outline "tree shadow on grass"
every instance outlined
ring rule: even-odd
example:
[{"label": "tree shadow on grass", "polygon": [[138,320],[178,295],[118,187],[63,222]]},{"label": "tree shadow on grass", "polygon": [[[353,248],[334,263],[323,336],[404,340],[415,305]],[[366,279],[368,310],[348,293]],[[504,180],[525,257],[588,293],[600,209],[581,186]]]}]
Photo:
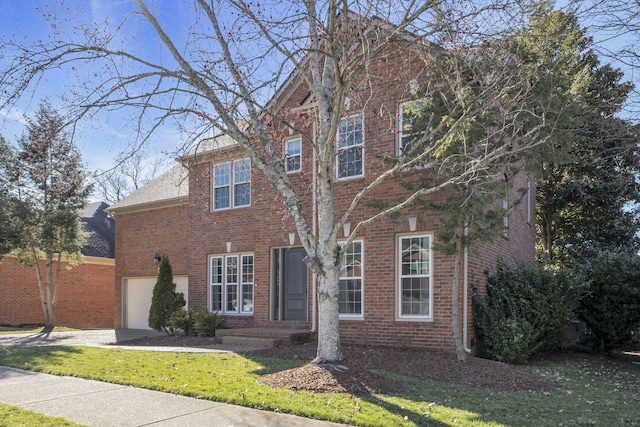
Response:
[{"label": "tree shadow on grass", "polygon": [[[36,372],[42,371],[41,366],[53,363],[63,364],[66,358],[70,354],[79,353],[81,350],[73,347],[59,346],[6,346],[0,348],[0,366],[3,366],[17,369],[37,371]],[[0,371],[0,378],[2,378],[2,371]]]}]

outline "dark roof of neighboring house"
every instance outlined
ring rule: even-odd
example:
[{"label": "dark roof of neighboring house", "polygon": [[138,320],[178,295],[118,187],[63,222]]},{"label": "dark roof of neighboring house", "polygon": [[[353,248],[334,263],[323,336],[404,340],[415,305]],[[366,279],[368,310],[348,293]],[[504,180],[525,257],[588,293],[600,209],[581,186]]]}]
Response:
[{"label": "dark roof of neighboring house", "polygon": [[180,164],[172,168],[157,178],[151,181],[141,188],[109,207],[107,211],[116,215],[120,212],[125,212],[142,211],[170,205],[187,203],[188,197],[188,190],[189,186],[188,175],[188,170]]},{"label": "dark roof of neighboring house", "polygon": [[81,220],[84,226],[84,230],[89,234],[85,245],[81,251],[84,256],[89,256],[107,258],[115,258],[115,233],[114,220],[108,216],[105,210],[108,206],[105,202],[96,202],[87,205],[80,213]]}]

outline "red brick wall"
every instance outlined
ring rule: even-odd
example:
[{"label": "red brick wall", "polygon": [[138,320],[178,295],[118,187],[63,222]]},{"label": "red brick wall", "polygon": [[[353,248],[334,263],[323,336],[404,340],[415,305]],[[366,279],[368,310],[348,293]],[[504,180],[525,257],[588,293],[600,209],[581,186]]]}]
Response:
[{"label": "red brick wall", "polygon": [[[252,252],[255,256],[255,303],[253,316],[228,316],[228,326],[235,327],[265,326],[310,327],[312,321],[291,323],[269,321],[271,249],[288,246],[288,235],[296,230],[276,191],[254,167],[251,182],[252,206],[222,211],[211,211],[212,164],[247,157],[241,150],[230,148],[190,166],[188,206],[130,214],[118,214],[116,218],[116,255],[117,259],[116,286],[116,320],[120,315],[120,283],[123,276],[146,276],[155,274],[152,258],[156,251],[170,255],[175,274],[189,274],[189,307],[197,310],[208,306],[207,256],[227,254],[226,243],[231,243],[230,253]],[[397,319],[396,243],[399,234],[409,233],[408,217],[419,216],[416,232],[431,233],[434,239],[439,227],[438,217],[414,209],[401,212],[397,218],[382,220],[363,230],[358,239],[364,240],[364,316],[362,320],[341,320],[342,342],[453,349],[451,318],[451,289],[453,277],[453,257],[436,252],[433,257],[433,319],[429,321],[410,321]],[[409,98],[409,80],[425,76],[421,60],[405,51],[396,50],[370,66],[376,96],[371,96],[370,87],[357,88],[352,95],[350,113],[363,112],[365,132],[365,177],[335,183],[336,213],[344,211],[356,193],[386,168],[378,156],[396,153],[398,103]],[[508,238],[498,238],[495,245],[483,245],[469,255],[469,280],[482,286],[485,269],[493,268],[498,257],[533,260],[533,225],[524,223],[520,207],[510,217],[511,228]],[[289,176],[310,222],[312,216],[311,149],[303,140],[302,172]],[[402,199],[407,193],[398,179],[393,179],[376,189],[360,206],[349,221],[353,226],[377,211],[365,203],[377,199]],[[281,114],[300,114],[287,107],[298,107],[309,91],[301,85],[292,92]],[[469,334],[467,344],[475,337],[471,319],[471,297],[467,301]],[[286,130],[278,133],[277,124],[273,131],[275,140],[284,140],[290,136]],[[302,115],[292,118],[303,129],[308,120]],[[429,171],[424,170],[405,174],[409,178]],[[309,319],[312,305],[310,277],[309,284]],[[434,200],[443,195],[433,195]]]},{"label": "red brick wall", "polygon": [[[114,265],[113,260],[85,257],[85,263],[69,270],[63,266],[60,275],[60,283],[56,321],[56,325],[80,328],[113,328],[114,290],[113,291]],[[35,269],[22,266],[13,256],[5,255],[0,263],[0,324],[9,325],[44,324],[44,317],[38,291]],[[40,268],[44,270],[44,260]]]},{"label": "red brick wall", "polygon": [[168,256],[174,275],[188,275],[187,260],[188,235],[187,230],[187,213],[186,206],[182,205],[130,213],[119,213],[115,215],[116,246],[116,259],[115,280],[111,284],[115,297],[115,306],[111,316],[115,319],[115,328],[122,328],[122,281],[123,277],[157,276],[158,266],[153,263],[155,254]]}]

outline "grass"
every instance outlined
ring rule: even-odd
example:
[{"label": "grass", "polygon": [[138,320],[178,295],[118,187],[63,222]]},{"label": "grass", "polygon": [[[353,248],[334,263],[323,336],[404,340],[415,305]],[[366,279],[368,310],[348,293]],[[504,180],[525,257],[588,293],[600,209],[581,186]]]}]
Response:
[{"label": "grass", "polygon": [[640,366],[603,359],[562,358],[557,361],[538,362],[534,368],[557,380],[560,389],[552,393],[498,392],[403,376],[386,372],[378,372],[390,376],[409,385],[409,391],[398,395],[377,395],[321,394],[270,388],[259,383],[261,375],[297,366],[301,362],[241,356],[232,354],[214,354],[174,353],[81,347],[27,347],[0,349],[0,365],[62,375],[71,375],[252,407],[297,414],[303,416],[362,426],[565,426],[618,425],[640,426]]},{"label": "grass", "polygon": [[0,403],[0,425],[4,427],[32,426],[51,427],[67,427],[78,426],[80,425],[60,418],[54,417],[50,417],[34,412],[26,410],[13,406],[7,405]]}]

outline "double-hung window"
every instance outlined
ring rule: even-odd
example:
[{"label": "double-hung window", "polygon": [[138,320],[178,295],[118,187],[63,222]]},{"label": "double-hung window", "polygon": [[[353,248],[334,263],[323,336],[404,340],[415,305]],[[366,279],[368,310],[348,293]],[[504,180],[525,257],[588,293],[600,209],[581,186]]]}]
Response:
[{"label": "double-hung window", "polygon": [[301,138],[294,138],[296,139],[287,140],[285,143],[285,165],[287,173],[299,172],[301,169],[301,160],[302,142]]},{"label": "double-hung window", "polygon": [[[341,262],[339,285],[339,311],[340,317],[361,317],[363,314],[363,241],[354,241],[348,245],[344,251]],[[340,243],[341,248],[344,245]]]},{"label": "double-hung window", "polygon": [[[423,138],[428,125],[424,106],[425,100],[415,100],[402,103],[399,107],[398,131],[399,135],[399,156],[410,155],[414,157],[424,152],[424,143],[421,141]],[[423,147],[418,147],[414,152],[413,150],[416,144],[423,144]]]},{"label": "double-hung window", "polygon": [[244,159],[231,162],[214,165],[213,202],[213,206],[214,210],[226,209],[237,207],[249,206],[251,202],[251,164],[249,159]]},{"label": "double-hung window", "polygon": [[432,259],[430,235],[407,235],[398,237],[398,308],[399,317],[406,319],[432,319],[432,275],[431,271]]},{"label": "double-hung window", "polygon": [[337,143],[337,179],[343,179],[362,176],[364,175],[363,160],[364,138],[363,125],[363,116],[360,114],[340,119],[338,126]]},{"label": "double-hung window", "polygon": [[227,314],[249,314],[253,313],[254,300],[254,258],[252,254],[235,254],[237,255],[214,256],[209,256],[210,272],[210,288],[209,297],[210,301],[209,306],[211,312],[219,312]]}]

